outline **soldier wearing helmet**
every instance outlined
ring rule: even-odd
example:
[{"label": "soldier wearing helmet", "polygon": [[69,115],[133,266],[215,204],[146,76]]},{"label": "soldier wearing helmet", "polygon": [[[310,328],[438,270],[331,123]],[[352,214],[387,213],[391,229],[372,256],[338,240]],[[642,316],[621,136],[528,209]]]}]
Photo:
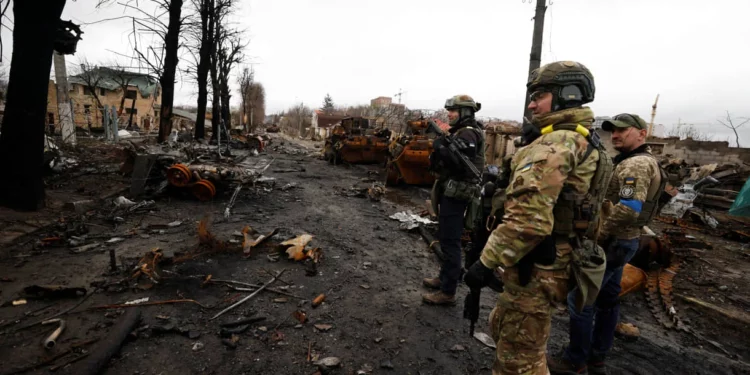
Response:
[{"label": "soldier wearing helmet", "polygon": [[423,302],[436,305],[454,305],[456,299],[455,295],[461,272],[461,238],[466,221],[472,221],[471,215],[465,215],[469,206],[477,202],[479,195],[479,179],[471,173],[460,159],[462,155],[457,155],[449,149],[449,142],[457,146],[457,150],[462,154],[480,171],[485,167],[484,150],[485,140],[482,124],[475,119],[475,113],[481,109],[481,103],[475,102],[473,98],[467,95],[456,95],[446,100],[445,109],[447,109],[451,127],[448,133],[436,139],[433,143],[433,151],[430,157],[430,168],[437,176],[432,192],[433,207],[438,214],[439,228],[439,240],[444,257],[440,270],[439,277],[428,277],[423,280],[423,286],[439,291],[423,295]]},{"label": "soldier wearing helmet", "polygon": [[[524,146],[515,153],[510,164],[511,173],[501,214],[495,219],[501,223],[491,233],[478,261],[469,268],[464,280],[470,288],[480,288],[488,285],[496,268],[503,269],[504,289],[490,315],[490,329],[498,347],[492,374],[547,374],[546,347],[551,325],[550,307],[566,300],[569,278],[574,276],[581,283],[572,260],[579,260],[577,253],[594,254],[580,262],[595,269],[594,279],[603,272],[604,254],[588,238],[598,225],[598,212],[603,198],[593,182],[607,178],[611,172],[611,163],[594,133],[588,130],[595,119],[592,110],[584,105],[594,100],[595,85],[592,74],[584,65],[569,60],[544,65],[530,74],[527,85],[531,101],[528,107],[534,115],[524,127]],[[601,282],[601,277],[591,288],[584,288],[578,301],[588,305]],[[609,174],[605,165],[609,162]]]}]

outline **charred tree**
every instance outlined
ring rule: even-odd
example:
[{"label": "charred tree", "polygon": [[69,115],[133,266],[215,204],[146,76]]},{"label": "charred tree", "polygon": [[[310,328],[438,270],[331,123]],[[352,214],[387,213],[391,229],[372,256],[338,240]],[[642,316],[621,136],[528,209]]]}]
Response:
[{"label": "charred tree", "polygon": [[214,28],[215,24],[214,20],[216,7],[215,0],[197,0],[194,3],[198,9],[200,20],[200,41],[198,57],[198,62],[196,70],[198,90],[197,105],[197,114],[194,139],[205,139],[205,119],[208,96],[208,78],[211,67],[211,48],[214,42]]},{"label": "charred tree", "polygon": [[229,86],[229,76],[233,67],[242,61],[242,51],[244,46],[239,39],[239,32],[235,30],[227,30],[222,28],[221,38],[219,39],[218,56],[218,69],[222,119],[229,130],[231,124],[230,113],[230,102],[231,96]]},{"label": "charred tree", "polygon": [[44,133],[49,76],[52,64],[53,50],[61,16],[66,0],[47,0],[43,7],[32,1],[14,1],[13,9],[14,19],[13,42],[14,48],[12,54],[5,112],[1,128],[0,143],[0,162],[3,172],[3,182],[0,186],[0,205],[19,210],[36,210],[44,206],[45,196],[44,183],[42,178],[44,145]]},{"label": "charred tree", "polygon": [[241,99],[241,113],[240,122],[245,132],[249,132],[249,127],[247,121],[252,122],[252,118],[248,118],[247,112],[248,100],[249,102],[250,87],[253,82],[254,75],[252,71],[246,67],[245,67],[238,78],[238,82],[240,91]]},{"label": "charred tree", "polygon": [[218,24],[214,33],[214,42],[211,47],[211,53],[210,70],[212,90],[212,133],[211,140],[215,140],[217,136],[218,132],[221,115],[220,90],[218,71],[218,56],[216,52],[218,48],[216,44],[220,33],[220,28]]},{"label": "charred tree", "polygon": [[183,0],[171,0],[169,4],[169,22],[165,38],[165,56],[163,70],[160,80],[160,84],[162,89],[162,99],[160,115],[158,143],[162,143],[167,140],[172,128],[172,114],[174,98],[174,91],[175,79],[178,61],[179,35],[182,21],[181,14]]}]

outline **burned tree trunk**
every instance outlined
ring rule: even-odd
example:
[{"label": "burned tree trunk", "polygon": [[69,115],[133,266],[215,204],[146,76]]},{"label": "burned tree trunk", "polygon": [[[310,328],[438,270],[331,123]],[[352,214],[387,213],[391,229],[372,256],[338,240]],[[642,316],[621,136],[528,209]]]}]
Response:
[{"label": "burned tree trunk", "polygon": [[218,44],[220,33],[220,28],[217,24],[214,33],[214,39],[211,48],[211,60],[210,69],[212,89],[212,140],[216,139],[218,132],[221,116],[220,87],[218,73],[219,64],[218,53]]},{"label": "burned tree trunk", "polygon": [[217,133],[218,135],[219,124],[221,117],[220,89],[218,81],[218,74],[216,74],[214,67],[211,68],[212,94],[212,135],[211,139],[216,139]]},{"label": "burned tree trunk", "polygon": [[194,136],[196,140],[205,138],[205,119],[208,96],[208,76],[211,65],[210,59],[211,47],[213,45],[215,8],[214,0],[202,0],[200,7],[201,29],[201,41],[199,51],[199,60],[197,68],[197,82],[198,86],[197,113],[195,132]]},{"label": "burned tree trunk", "polygon": [[221,92],[221,108],[222,120],[223,120],[227,130],[231,128],[230,104],[230,100],[231,96],[229,92],[228,81],[228,72],[222,72],[220,80]]},{"label": "burned tree trunk", "polygon": [[66,0],[48,0],[43,7],[32,1],[15,1],[13,7],[14,16],[13,49],[8,85],[6,107],[0,135],[0,164],[3,171],[3,182],[0,186],[0,205],[19,210],[36,210],[44,206],[45,192],[42,178],[44,145],[44,131],[47,102],[48,82],[52,61],[53,47],[61,16]]},{"label": "burned tree trunk", "polygon": [[162,104],[161,104],[158,142],[161,143],[165,142],[171,132],[175,77],[178,63],[179,34],[181,26],[181,13],[183,0],[171,0],[169,7],[169,22],[167,32],[165,38],[165,57],[163,71],[160,80],[162,91]]}]

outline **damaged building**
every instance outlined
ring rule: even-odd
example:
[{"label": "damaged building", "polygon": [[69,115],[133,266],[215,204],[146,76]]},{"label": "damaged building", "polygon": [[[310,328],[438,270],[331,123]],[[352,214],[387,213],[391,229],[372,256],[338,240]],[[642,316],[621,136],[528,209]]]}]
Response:
[{"label": "damaged building", "polygon": [[[73,121],[76,126],[85,129],[102,127],[104,107],[114,107],[118,114],[119,124],[128,124],[132,113],[132,124],[137,126],[146,131],[152,131],[158,128],[159,111],[161,107],[161,90],[158,79],[147,74],[129,72],[103,67],[97,67],[72,76],[68,77],[69,93],[74,117]],[[57,86],[55,81],[49,80],[46,123],[53,126],[59,131],[60,121],[57,102]]]}]

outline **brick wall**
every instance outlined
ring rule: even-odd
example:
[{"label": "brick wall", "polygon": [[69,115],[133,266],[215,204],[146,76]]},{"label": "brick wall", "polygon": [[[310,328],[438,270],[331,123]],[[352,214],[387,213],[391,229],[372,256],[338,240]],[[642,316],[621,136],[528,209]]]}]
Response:
[{"label": "brick wall", "polygon": [[[647,141],[654,146],[652,148],[655,154],[659,154],[664,156],[668,155],[672,158],[678,158],[683,159],[689,164],[696,164],[700,165],[711,164],[750,164],[750,148],[742,148],[730,147],[727,141],[697,141],[690,139],[681,140],[675,137],[671,138],[651,138]],[[610,133],[598,129],[597,131],[611,156],[618,154],[612,147]]]},{"label": "brick wall", "polygon": [[687,163],[700,165],[716,163],[720,165],[723,164],[740,164],[745,163],[750,164],[750,149],[730,147],[727,141],[695,141],[691,139],[681,140],[674,138],[657,139],[655,142],[664,144],[663,155],[672,155],[671,157],[684,159]]}]

